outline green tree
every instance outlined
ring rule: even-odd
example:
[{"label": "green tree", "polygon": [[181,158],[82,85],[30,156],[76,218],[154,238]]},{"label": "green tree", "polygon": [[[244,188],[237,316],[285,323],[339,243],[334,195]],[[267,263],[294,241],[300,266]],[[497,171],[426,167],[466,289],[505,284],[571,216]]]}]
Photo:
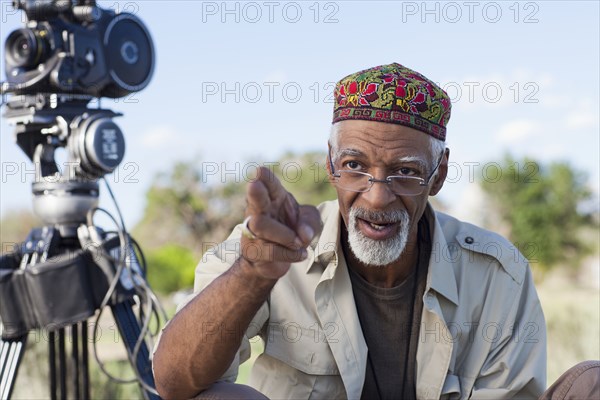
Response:
[{"label": "green tree", "polygon": [[336,195],[334,187],[330,184],[326,168],[326,153],[322,152],[310,152],[302,154],[293,153],[289,152],[282,156],[274,166],[273,170],[287,190],[292,193],[300,204],[306,204],[317,205],[323,201],[335,199]]},{"label": "green tree", "polygon": [[481,186],[498,212],[500,218],[510,228],[509,239],[536,265],[536,260],[541,270],[546,271],[560,264],[569,263],[576,267],[579,262],[590,250],[588,243],[582,239],[580,233],[584,227],[592,224],[592,213],[583,209],[591,201],[592,195],[586,184],[586,176],[563,161],[544,164],[529,158],[516,160],[507,154],[501,163],[486,164],[486,169],[480,181]]},{"label": "green tree", "polygon": [[206,250],[209,242],[221,241],[243,216],[245,200],[244,195],[244,186],[239,182],[227,183],[209,186],[194,162],[183,162],[175,165],[170,172],[157,175],[146,195],[146,206],[143,218],[134,228],[133,233],[144,249],[155,249],[170,243],[176,243],[191,250],[197,257]]},{"label": "green tree", "polygon": [[0,252],[5,253],[14,251],[16,246],[21,242],[25,241],[30,231],[35,227],[40,227],[44,225],[32,212],[26,209],[9,211],[0,221],[0,240],[2,244]]},{"label": "green tree", "polygon": [[192,251],[182,246],[175,244],[168,244],[155,249],[148,251],[146,258],[148,266],[148,279],[152,288],[162,293],[169,293],[184,288],[188,288],[193,285],[194,277],[194,269],[198,261]]}]

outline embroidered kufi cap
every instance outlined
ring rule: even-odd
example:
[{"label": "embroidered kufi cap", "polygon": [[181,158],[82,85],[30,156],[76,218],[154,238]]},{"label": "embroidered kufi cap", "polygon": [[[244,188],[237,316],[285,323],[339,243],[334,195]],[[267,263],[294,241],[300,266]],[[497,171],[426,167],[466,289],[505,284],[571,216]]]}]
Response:
[{"label": "embroidered kufi cap", "polygon": [[446,92],[433,82],[421,74],[397,63],[393,64],[378,66],[349,75],[338,82],[334,92],[334,108],[333,123],[340,121],[353,119],[377,121],[404,125],[424,132],[445,142],[446,134],[446,126],[449,120],[451,112],[451,102]]}]

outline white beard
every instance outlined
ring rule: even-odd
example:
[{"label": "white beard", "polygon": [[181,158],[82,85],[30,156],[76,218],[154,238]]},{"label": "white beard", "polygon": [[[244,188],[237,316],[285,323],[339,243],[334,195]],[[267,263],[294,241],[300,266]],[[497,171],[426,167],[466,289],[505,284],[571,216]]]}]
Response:
[{"label": "white beard", "polygon": [[[348,240],[351,250],[357,259],[365,265],[376,266],[386,266],[399,259],[405,248],[408,240],[410,218],[408,214],[405,210],[386,212],[374,212],[359,208],[352,207],[349,214],[348,233]],[[365,219],[377,223],[400,223],[400,229],[397,235],[388,239],[382,240],[376,240],[366,237],[358,228],[358,223],[357,218]]]}]

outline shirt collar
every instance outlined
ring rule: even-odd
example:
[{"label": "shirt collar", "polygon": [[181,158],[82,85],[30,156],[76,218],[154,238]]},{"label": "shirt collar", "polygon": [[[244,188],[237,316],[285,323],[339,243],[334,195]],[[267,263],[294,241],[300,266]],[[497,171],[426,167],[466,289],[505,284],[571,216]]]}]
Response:
[{"label": "shirt collar", "polygon": [[[428,203],[424,214],[430,226],[430,232],[433,232],[432,247],[429,263],[426,292],[432,289],[454,303],[458,305],[458,295],[455,275],[453,267],[450,261],[453,257],[449,253],[450,248],[434,211],[430,204]],[[340,227],[341,219],[338,201],[334,200],[322,204],[321,215],[324,222],[321,234],[310,248],[306,272],[310,272],[316,263],[325,267],[334,262],[334,269],[330,272],[335,273],[339,257],[338,252],[342,251],[340,245]]]},{"label": "shirt collar", "polygon": [[309,256],[306,273],[308,273],[315,264],[326,266],[333,261],[337,266],[338,256],[338,251],[341,251],[340,244],[340,228],[341,218],[339,210],[339,205],[337,200],[325,202],[321,206],[321,216],[324,223],[321,233],[316,242],[311,247],[312,252],[309,249]]},{"label": "shirt collar", "polygon": [[430,256],[426,290],[426,294],[431,288],[458,306],[458,294],[455,274],[451,260],[457,257],[450,253],[451,248],[448,244],[441,226],[435,212],[429,202],[424,213],[430,225],[430,232],[433,231],[432,248]]}]

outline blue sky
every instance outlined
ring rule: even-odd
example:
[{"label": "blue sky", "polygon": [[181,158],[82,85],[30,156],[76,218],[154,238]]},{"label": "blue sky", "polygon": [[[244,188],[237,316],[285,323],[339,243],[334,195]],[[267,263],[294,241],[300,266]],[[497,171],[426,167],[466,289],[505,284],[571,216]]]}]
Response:
[{"label": "blue sky", "polygon": [[[133,12],[145,22],[153,37],[157,56],[155,74],[148,88],[121,100],[102,100],[102,106],[125,114],[116,120],[125,134],[127,147],[125,159],[115,176],[108,177],[130,227],[142,217],[146,191],[157,172],[167,170],[177,161],[195,159],[210,175],[209,184],[225,179],[244,179],[244,162],[275,160],[288,149],[299,152],[325,149],[332,111],[331,94],[334,82],[353,71],[396,61],[422,73],[446,89],[453,100],[453,113],[447,130],[453,171],[440,197],[457,215],[476,220],[470,201],[477,194],[473,181],[487,163],[500,160],[507,151],[517,156],[527,155],[543,161],[565,160],[588,174],[590,187],[598,194],[599,168],[599,3],[595,1],[473,2],[311,1],[234,2],[156,1],[98,2],[102,6]],[[0,210],[3,216],[30,205],[31,163],[14,143],[13,130],[3,119],[0,125],[0,155],[2,167]],[[9,10],[10,2],[2,1],[1,40],[22,24],[22,15]],[[111,208],[104,188],[101,205]],[[518,166],[526,174],[525,166]]]}]

